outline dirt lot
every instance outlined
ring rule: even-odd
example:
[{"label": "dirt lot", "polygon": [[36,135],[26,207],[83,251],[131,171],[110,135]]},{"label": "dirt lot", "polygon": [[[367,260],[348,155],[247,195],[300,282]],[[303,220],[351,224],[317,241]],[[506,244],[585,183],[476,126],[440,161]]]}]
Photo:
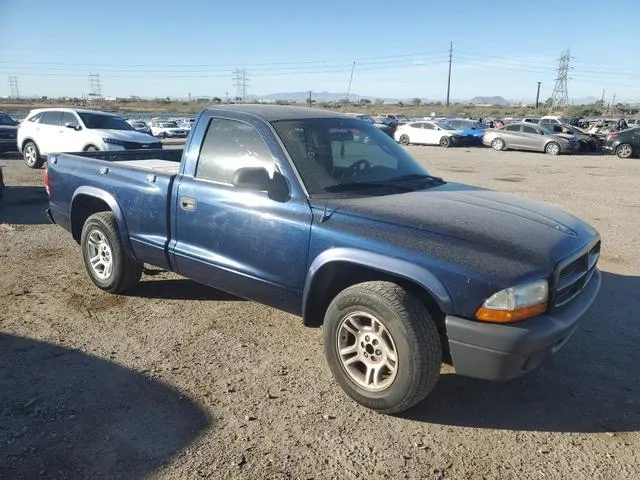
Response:
[{"label": "dirt lot", "polygon": [[400,417],[381,416],[366,410],[348,399],[333,382],[322,354],[321,331],[302,327],[300,319],[166,274],[147,276],[139,288],[127,296],[108,295],[95,288],[85,274],[78,247],[64,230],[48,223],[42,212],[46,203],[40,172],[27,169],[18,157],[1,157],[8,186],[0,215],[0,479],[43,478],[307,478],[524,479],[640,478],[640,369],[638,365],[640,289],[640,161],[623,161],[611,156],[562,157],[466,148],[445,150],[435,147],[410,147],[410,151],[435,174],[548,202],[582,217],[600,230],[603,238],[603,286],[598,300],[569,344],[539,370],[504,385],[459,378],[446,368],[435,392],[426,401]]}]

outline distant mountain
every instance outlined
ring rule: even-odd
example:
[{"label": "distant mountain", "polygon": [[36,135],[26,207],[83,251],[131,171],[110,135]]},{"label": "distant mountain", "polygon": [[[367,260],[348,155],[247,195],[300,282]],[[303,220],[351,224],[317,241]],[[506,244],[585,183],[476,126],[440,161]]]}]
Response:
[{"label": "distant mountain", "polygon": [[[268,100],[272,101],[279,100],[285,100],[299,102],[304,102],[308,100],[309,96],[309,91],[300,91],[296,92],[287,92],[273,93],[262,95],[248,95],[246,99],[253,100]],[[347,93],[345,92],[338,93],[328,92],[316,92],[312,91],[312,99],[316,101],[325,102],[335,102],[347,98]],[[349,95],[349,100],[355,102],[365,98],[373,101],[375,97],[362,96],[362,95],[351,93]]]},{"label": "distant mountain", "polygon": [[599,100],[598,98],[590,96],[586,97],[572,99],[571,98],[570,103],[576,105],[583,105],[592,104]]},{"label": "distant mountain", "polygon": [[510,104],[510,102],[500,96],[478,96],[471,99],[468,103],[474,104],[485,105],[491,105],[506,106]]}]

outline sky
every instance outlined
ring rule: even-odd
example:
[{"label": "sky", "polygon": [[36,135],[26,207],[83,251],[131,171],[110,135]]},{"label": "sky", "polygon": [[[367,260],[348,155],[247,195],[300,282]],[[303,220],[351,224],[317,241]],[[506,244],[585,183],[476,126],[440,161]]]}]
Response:
[{"label": "sky", "polygon": [[425,98],[438,101],[446,98],[449,49],[453,41],[451,89],[452,100],[467,100],[475,96],[500,96],[513,101],[534,101],[538,82],[542,82],[540,98],[547,99],[553,91],[560,53],[569,48],[572,56],[568,88],[570,99],[605,96],[605,101],[640,101],[640,25],[640,0],[617,0],[611,10],[601,1],[576,2],[501,0],[405,0],[398,2],[371,0],[269,0],[220,1],[111,0],[0,0],[0,97],[11,94],[9,76],[16,76],[21,96],[80,96],[90,93],[89,73],[99,73],[103,96],[175,97],[234,96],[233,69],[246,69],[247,95],[300,91],[347,92],[353,62],[351,93],[378,98]]}]

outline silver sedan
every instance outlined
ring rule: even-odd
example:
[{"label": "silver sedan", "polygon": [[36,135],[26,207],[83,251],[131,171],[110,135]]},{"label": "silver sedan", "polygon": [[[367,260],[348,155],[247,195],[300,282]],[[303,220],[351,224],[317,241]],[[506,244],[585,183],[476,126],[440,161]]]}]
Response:
[{"label": "silver sedan", "polygon": [[545,152],[549,154],[556,155],[563,153],[579,151],[580,145],[579,139],[575,138],[557,135],[553,130],[546,126],[527,123],[512,123],[498,129],[486,129],[483,139],[483,144],[498,150],[512,149],[517,150],[527,150]]}]

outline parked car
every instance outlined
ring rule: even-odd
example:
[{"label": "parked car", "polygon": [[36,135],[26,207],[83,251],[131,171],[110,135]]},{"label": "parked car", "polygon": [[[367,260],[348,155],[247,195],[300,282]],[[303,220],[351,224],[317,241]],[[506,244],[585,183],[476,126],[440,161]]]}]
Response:
[{"label": "parked car", "polygon": [[417,121],[398,126],[395,131],[394,135],[394,139],[402,145],[418,144],[427,145],[439,145],[446,148],[459,143],[463,140],[464,136],[457,132],[433,122],[427,121]]},{"label": "parked car", "polygon": [[386,117],[388,119],[396,125],[400,125],[405,124],[412,121],[407,115],[401,114],[387,114]]},{"label": "parked car", "polygon": [[585,152],[594,152],[599,149],[601,144],[597,135],[589,135],[585,130],[575,126],[566,124],[561,124],[559,125],[548,125],[548,127],[555,133],[562,136],[573,137],[580,142],[580,151]]},{"label": "parked car", "polygon": [[151,129],[150,127],[145,121],[141,120],[127,120],[127,124],[128,123],[137,131],[139,131],[151,135]]},{"label": "parked car", "polygon": [[[200,114],[185,152],[171,150],[49,155],[44,181],[50,198],[48,215],[78,242],[88,276],[98,288],[111,293],[122,293],[137,286],[146,263],[300,316],[306,326],[323,326],[324,352],[331,371],[341,388],[363,406],[383,412],[398,413],[418,403],[435,388],[443,360],[450,361],[459,375],[496,380],[512,379],[534,368],[566,344],[597,295],[602,278],[597,267],[601,237],[591,226],[575,217],[551,207],[503,193],[449,182],[431,175],[399,145],[369,123],[330,111],[271,105],[232,105],[207,108]],[[354,140],[355,133],[371,137],[368,145]]]},{"label": "parked car", "polygon": [[178,127],[190,131],[195,121],[195,118],[184,118],[177,122]]},{"label": "parked car", "polygon": [[0,201],[1,203],[4,193],[5,186],[4,182],[3,169],[1,165],[0,166]]},{"label": "parked car", "polygon": [[534,117],[524,117],[521,121],[521,122],[526,123],[530,123],[539,124],[540,122],[540,118]]},{"label": "parked car", "polygon": [[465,138],[472,141],[476,141],[477,143],[481,143],[486,127],[482,124],[476,121],[467,119],[457,119],[449,119],[439,122],[440,125],[457,133],[461,138]]},{"label": "parked car", "polygon": [[565,124],[571,124],[573,120],[571,117],[557,116],[552,115],[546,116],[541,117],[539,123],[543,125],[556,124],[556,125]]},{"label": "parked car", "polygon": [[607,134],[606,141],[603,149],[608,152],[615,153],[620,158],[625,159],[640,155],[640,127],[635,127],[624,130]]},{"label": "parked car", "polygon": [[44,164],[44,156],[50,153],[59,152],[104,151],[113,151],[137,149],[153,149],[162,148],[160,143],[150,135],[137,131],[121,117],[104,112],[80,109],[60,108],[33,109],[18,128],[17,143],[27,165],[31,168],[39,168]]},{"label": "parked car", "polygon": [[0,111],[0,152],[17,150],[17,132],[19,123],[7,114]]},{"label": "parked car", "polygon": [[543,125],[538,125],[527,123],[512,123],[498,129],[489,129],[484,132],[483,144],[490,146],[496,150],[514,149],[515,150],[529,150],[545,152],[549,154],[556,155],[563,153],[571,153],[579,150],[580,144],[578,140],[555,134],[551,129]]},{"label": "parked car", "polygon": [[395,131],[395,127],[383,122],[379,121],[375,118],[370,115],[366,114],[351,113],[347,113],[348,116],[351,116],[372,124],[377,128],[385,133],[390,136],[393,137]]},{"label": "parked car", "polygon": [[179,127],[175,121],[156,120],[152,120],[150,126],[153,136],[161,138],[184,138],[188,135],[188,131],[186,129]]}]

